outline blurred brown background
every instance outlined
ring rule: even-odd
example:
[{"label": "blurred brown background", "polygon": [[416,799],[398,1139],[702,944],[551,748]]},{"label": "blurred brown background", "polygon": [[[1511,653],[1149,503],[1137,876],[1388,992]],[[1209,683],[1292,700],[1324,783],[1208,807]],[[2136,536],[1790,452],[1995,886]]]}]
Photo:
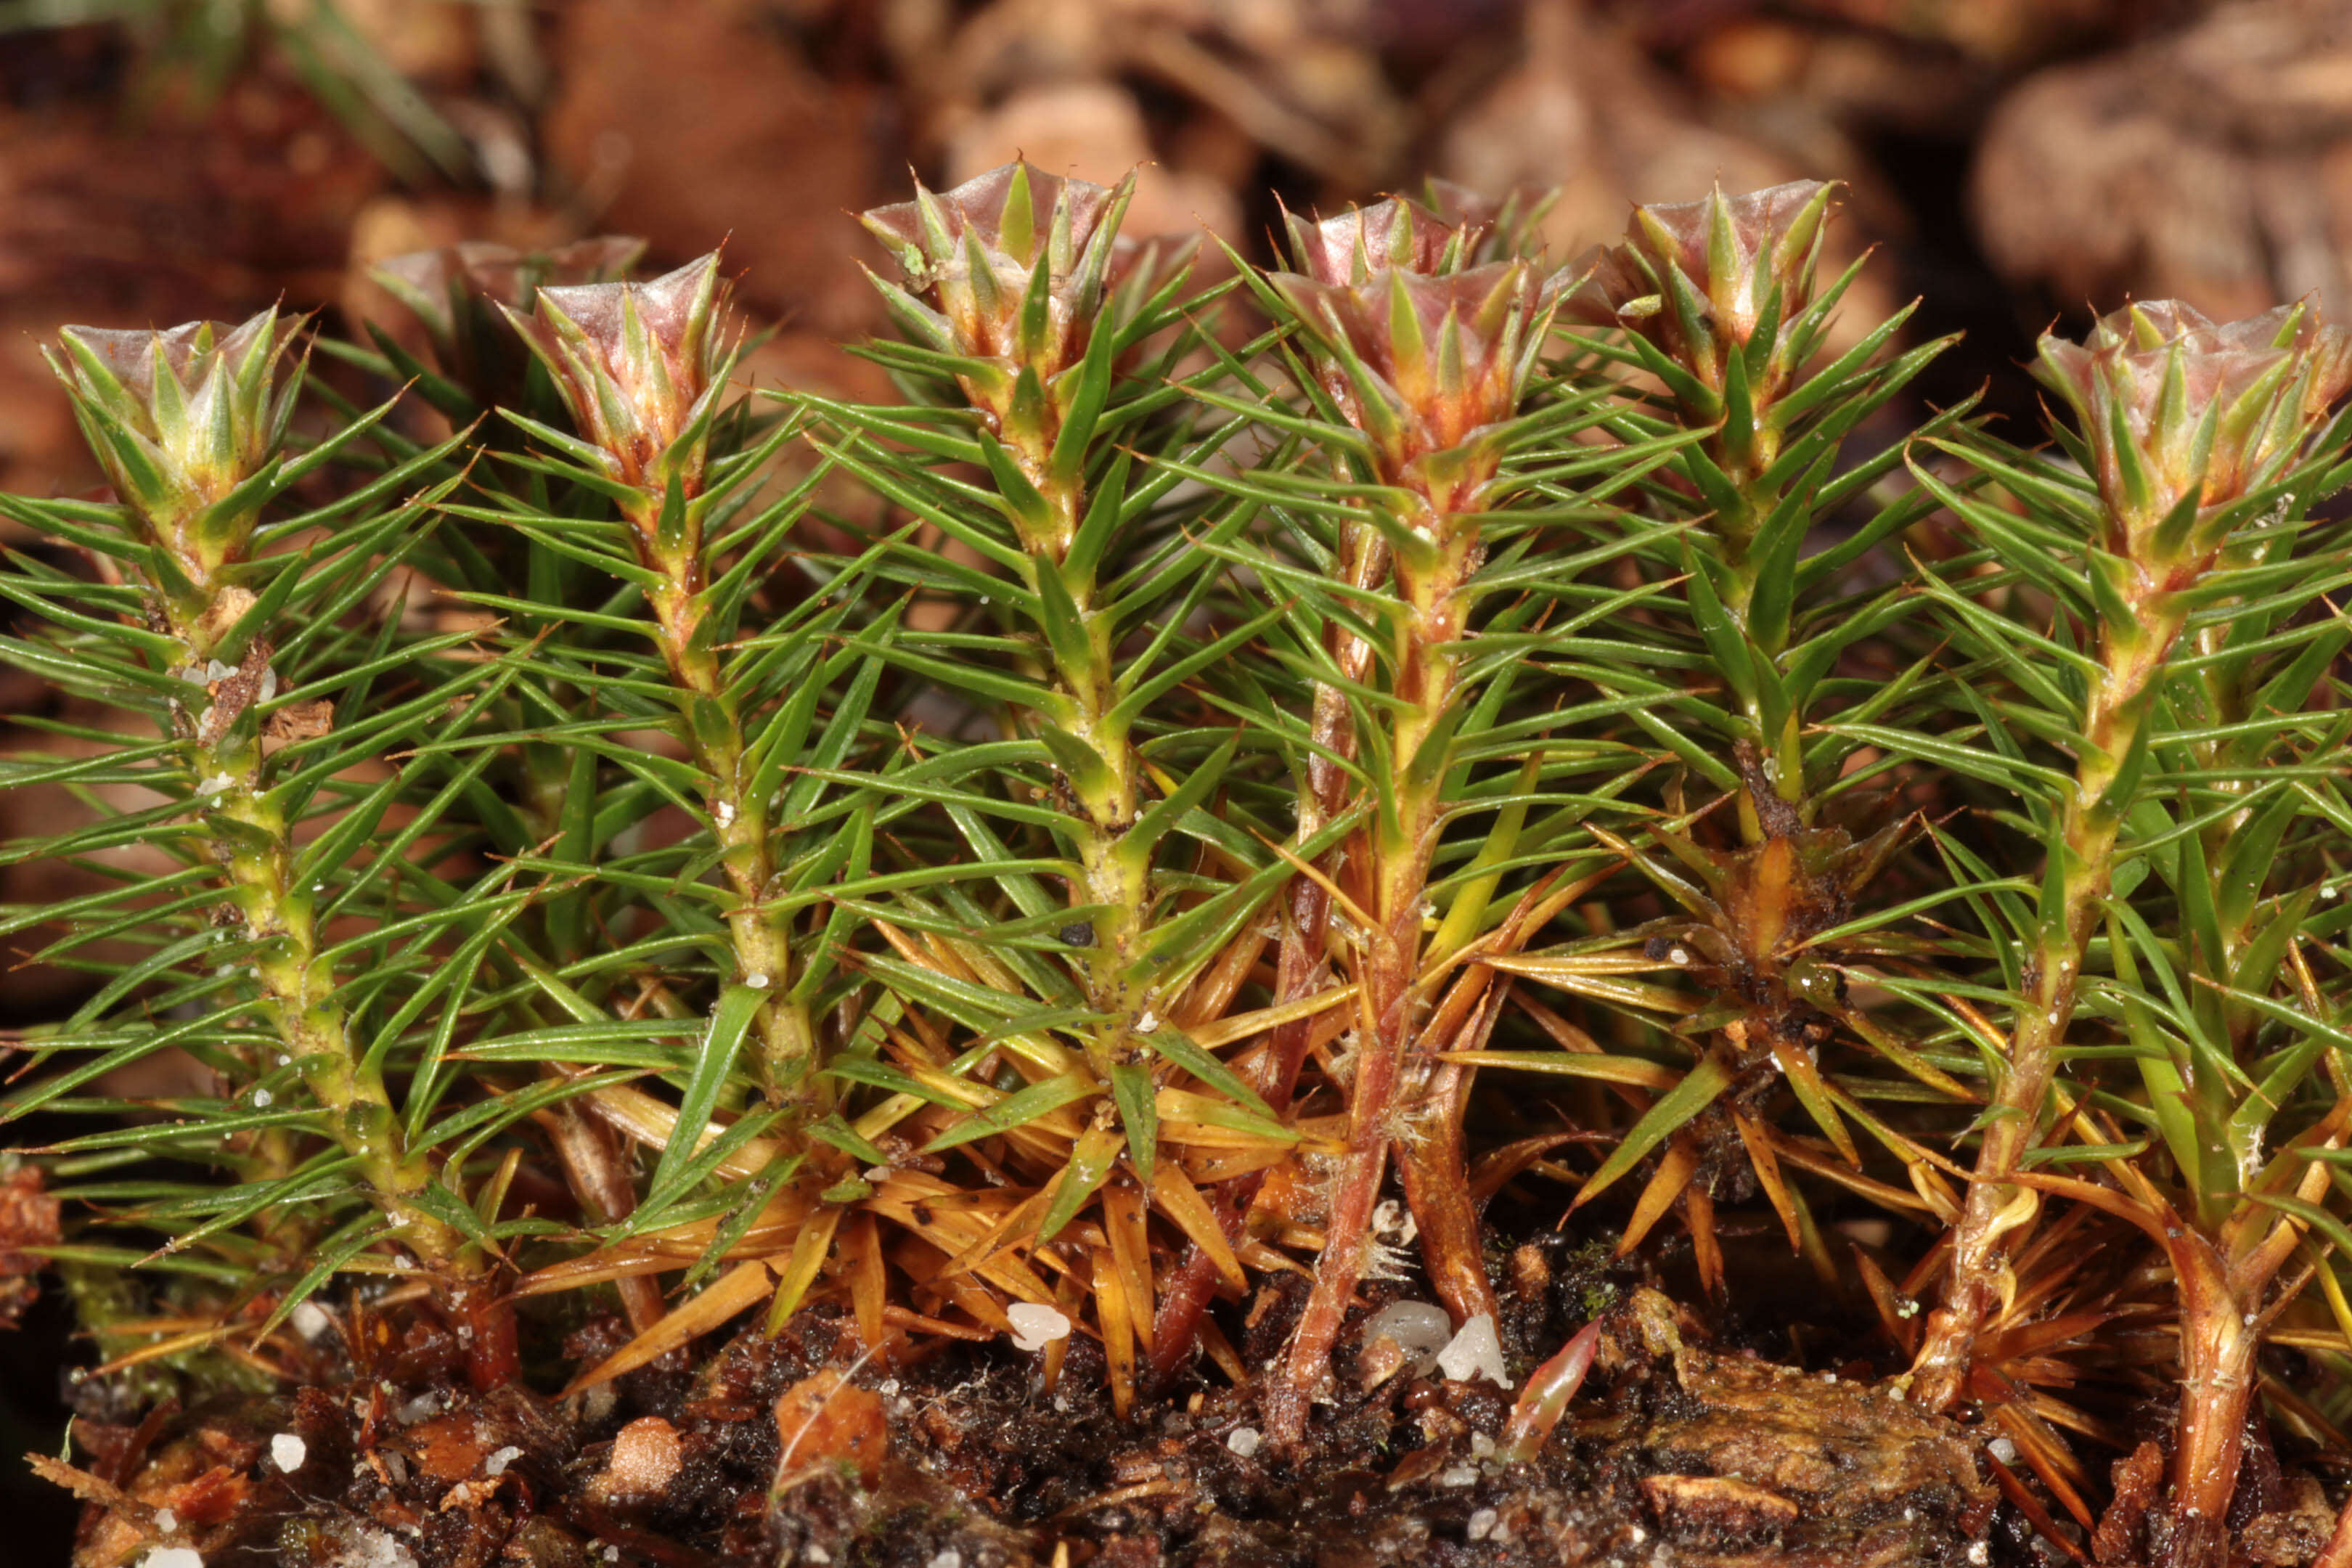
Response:
[{"label": "blurred brown background", "polygon": [[1133,229],[1210,227],[1254,250],[1280,198],[1326,209],[1441,174],[1478,188],[1561,187],[1546,232],[1560,259],[1621,228],[1626,205],[1817,176],[1850,182],[1847,237],[1889,247],[1855,312],[1924,292],[1928,330],[1969,326],[1977,344],[1926,391],[1948,397],[2018,355],[2053,317],[2137,296],[2179,295],[2225,316],[2315,289],[2338,311],[2352,307],[2342,239],[2352,234],[2352,5],[2332,0],[0,0],[0,486],[46,491],[84,478],[68,419],[36,351],[60,321],[132,325],[237,314],[268,301],[365,308],[364,263],[465,237],[527,243],[617,230],[648,237],[656,260],[680,260],[725,239],[751,304],[786,324],[761,374],[818,382],[853,374],[828,346],[873,324],[862,240],[844,212],[902,195],[908,169],[949,184],[1013,154],[1104,181],[1148,163]]},{"label": "blurred brown background", "polygon": [[[1922,400],[1948,401],[1991,379],[1997,410],[2030,413],[2032,391],[2014,369],[2040,329],[2134,297],[2179,296],[2226,318],[2315,289],[2334,315],[2352,314],[2352,0],[0,0],[0,488],[48,494],[96,482],[37,350],[64,321],[129,327],[242,314],[280,298],[345,330],[350,311],[373,309],[367,263],[467,237],[536,245],[607,231],[646,236],[654,263],[680,261],[723,241],[749,307],[782,327],[753,369],[761,381],[864,389],[835,343],[877,324],[859,260],[878,261],[845,213],[904,196],[909,166],[936,188],[1012,157],[1106,182],[1148,163],[1129,232],[1207,227],[1260,257],[1277,200],[1327,211],[1439,174],[1486,190],[1559,187],[1545,235],[1560,260],[1622,230],[1627,205],[1820,176],[1850,184],[1841,244],[1885,247],[1848,307],[1856,319],[1924,295],[1915,336],[1967,329],[1968,342],[1917,385]],[[63,1563],[64,1500],[34,1491],[16,1453],[58,1443],[59,1363],[73,1355],[54,1295],[0,1359],[0,1506],[10,1563]],[[24,1021],[43,1001],[0,969],[0,1024]],[[0,678],[0,716],[40,697]]]}]

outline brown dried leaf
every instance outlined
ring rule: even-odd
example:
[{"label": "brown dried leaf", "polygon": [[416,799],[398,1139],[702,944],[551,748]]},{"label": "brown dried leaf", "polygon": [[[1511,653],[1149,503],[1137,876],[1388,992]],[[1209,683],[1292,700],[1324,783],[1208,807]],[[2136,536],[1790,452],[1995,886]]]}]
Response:
[{"label": "brown dried leaf", "polygon": [[330,733],[333,725],[334,705],[331,700],[321,699],[289,705],[275,711],[263,722],[263,739],[266,744],[286,744]]},{"label": "brown dried leaf", "polygon": [[0,1184],[0,1328],[16,1328],[26,1310],[39,1297],[36,1276],[45,1265],[42,1259],[26,1255],[23,1248],[56,1246],[60,1239],[60,1207],[58,1200],[46,1192],[40,1169],[26,1164],[10,1173]]},{"label": "brown dried leaf", "polygon": [[2161,1487],[2165,1473],[2165,1458],[2161,1446],[2154,1440],[2143,1441],[2130,1455],[2116,1462],[2112,1472],[2114,1495],[2093,1536],[2093,1552],[2097,1562],[2104,1563],[2120,1563],[2130,1560],[2137,1545],[2140,1526]]},{"label": "brown dried leaf", "polygon": [[566,1394],[605,1382],[646,1363],[714,1329],[770,1294],[775,1280],[767,1265],[756,1259],[740,1264],[596,1366],[574,1380]]},{"label": "brown dried leaf", "polygon": [[782,1449],[779,1476],[804,1474],[845,1463],[870,1483],[878,1474],[890,1447],[882,1399],[873,1391],[848,1382],[839,1371],[826,1367],[784,1391],[773,1408]]}]

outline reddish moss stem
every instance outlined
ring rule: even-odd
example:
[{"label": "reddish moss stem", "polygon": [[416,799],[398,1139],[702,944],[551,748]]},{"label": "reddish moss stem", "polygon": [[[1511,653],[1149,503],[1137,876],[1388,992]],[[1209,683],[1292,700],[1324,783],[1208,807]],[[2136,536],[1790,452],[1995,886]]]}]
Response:
[{"label": "reddish moss stem", "polygon": [[[1315,746],[1298,797],[1297,843],[1302,847],[1322,832],[1345,808],[1350,763],[1359,741],[1346,696],[1336,685],[1318,684],[1313,698],[1310,731]],[[1339,855],[1328,852],[1317,866],[1322,877],[1295,876],[1290,883],[1276,972],[1276,1004],[1306,1000],[1333,984],[1327,954],[1331,900],[1325,879],[1339,868]],[[1219,1277],[1214,1260],[1195,1244],[1188,1244],[1183,1259],[1169,1279],[1157,1313],[1151,1364],[1154,1376],[1164,1379],[1183,1363],[1197,1342],[1197,1323],[1215,1292]],[[1277,1115],[1288,1110],[1310,1047],[1317,1020],[1305,1016],[1277,1026],[1256,1062],[1255,1087]],[[1388,552],[1376,530],[1358,521],[1342,526],[1337,575],[1357,589],[1371,589],[1388,571]],[[1214,1194],[1215,1213],[1229,1241],[1239,1241],[1265,1174],[1258,1171],[1222,1183]],[[1361,682],[1373,651],[1369,642],[1335,621],[1324,629],[1325,652],[1348,682]]]},{"label": "reddish moss stem", "polygon": [[1389,808],[1360,838],[1359,852],[1369,863],[1374,931],[1361,934],[1354,953],[1365,1021],[1349,1088],[1348,1139],[1312,1289],[1286,1357],[1281,1397],[1268,1402],[1270,1435],[1286,1446],[1301,1440],[1308,1401],[1328,1373],[1328,1360],[1374,1239],[1371,1222],[1392,1145],[1418,1197],[1412,1205],[1433,1284],[1457,1323],[1497,1310],[1483,1265],[1476,1215],[1468,1193],[1452,1096],[1438,1095],[1420,1031],[1429,1005],[1419,984],[1428,879],[1444,819],[1446,762],[1442,727],[1456,689],[1458,645],[1466,633],[1465,585],[1482,556],[1473,511],[1448,509],[1425,497],[1426,509],[1415,523],[1433,548],[1394,563],[1398,601],[1390,629],[1395,694],[1402,700],[1389,735]]}]

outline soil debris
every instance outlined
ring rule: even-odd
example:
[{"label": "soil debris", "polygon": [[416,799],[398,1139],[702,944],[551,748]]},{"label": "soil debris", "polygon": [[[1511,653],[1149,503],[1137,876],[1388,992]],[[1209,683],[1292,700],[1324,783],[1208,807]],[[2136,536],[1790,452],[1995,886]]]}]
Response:
[{"label": "soil debris", "polygon": [[0,1155],[0,1329],[14,1328],[39,1296],[37,1275],[44,1263],[26,1249],[56,1245],[60,1238],[60,1202],[46,1191],[42,1171],[34,1165],[16,1163],[14,1155]]},{"label": "soil debris", "polygon": [[[441,1334],[379,1332],[382,1321],[332,1314],[306,1343],[332,1356],[319,1387],[158,1410],[137,1428],[81,1424],[96,1468],[69,1477],[86,1507],[76,1568],[125,1568],[184,1548],[215,1568],[268,1563],[340,1568],[1347,1568],[1806,1564],[1952,1565],[1980,1558],[1996,1497],[1960,1430],[1871,1388],[1714,1349],[1666,1298],[1643,1288],[1606,1314],[1594,1377],[1533,1462],[1512,1462],[1503,1448],[1518,1377],[1499,1388],[1477,1364],[1458,1379],[1398,1358],[1391,1300],[1360,1308],[1301,1453],[1286,1456],[1265,1440],[1257,1391],[1185,1379],[1123,1420],[1111,1408],[1099,1342],[1074,1334],[1049,1386],[1043,1356],[998,1342],[865,1349],[849,1317],[829,1305],[803,1310],[772,1340],[748,1328],[687,1374],[658,1362],[559,1400],[512,1387],[473,1393]],[[566,1349],[591,1362],[628,1331],[617,1317],[576,1330]],[[1291,1289],[1273,1283],[1250,1311],[1264,1325],[1284,1320]],[[2273,1533],[2282,1550],[2302,1541],[2304,1519],[2283,1514]],[[1512,1335],[1549,1355],[1564,1334]]]}]

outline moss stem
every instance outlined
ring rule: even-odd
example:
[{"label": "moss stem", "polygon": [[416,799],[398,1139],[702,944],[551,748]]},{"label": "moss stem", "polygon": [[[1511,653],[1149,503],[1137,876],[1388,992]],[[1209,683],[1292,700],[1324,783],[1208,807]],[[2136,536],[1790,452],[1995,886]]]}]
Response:
[{"label": "moss stem", "polygon": [[772,1097],[804,1103],[823,1094],[822,1081],[814,1077],[814,1026],[806,1009],[787,997],[793,977],[787,918],[773,910],[768,900],[774,871],[767,803],[747,789],[743,765],[749,748],[738,703],[727,686],[704,622],[703,567],[699,530],[691,528],[675,552],[656,549],[662,499],[648,493],[642,504],[626,509],[645,561],[666,578],[650,595],[655,631],[677,697],[683,737],[709,783],[706,804],[732,900],[725,918],[740,982],[770,992],[753,1020],[761,1079]]},{"label": "moss stem", "polygon": [[1457,1097],[1436,1094],[1422,1026],[1429,1005],[1419,984],[1429,877],[1444,817],[1450,749],[1444,727],[1458,679],[1458,647],[1467,633],[1465,585],[1483,555],[1474,510],[1444,509],[1425,496],[1417,528],[1435,548],[1395,560],[1397,595],[1389,627],[1395,696],[1402,700],[1389,726],[1387,799],[1364,840],[1375,930],[1361,934],[1356,954],[1363,1021],[1349,1091],[1347,1142],[1312,1289],[1286,1357],[1283,1396],[1269,1406],[1271,1434],[1282,1444],[1300,1441],[1310,1395],[1328,1374],[1328,1358],[1375,1238],[1371,1220],[1392,1149],[1406,1180],[1433,1284],[1457,1323],[1497,1310],[1484,1268],[1477,1215],[1468,1193],[1459,1128],[1444,1123]]},{"label": "moss stem", "polygon": [[2185,613],[2169,595],[2150,589],[2132,602],[2136,621],[2102,626],[2099,668],[2086,697],[2074,784],[2063,805],[2057,846],[2063,863],[2045,873],[2045,889],[2054,881],[2056,905],[2041,910],[2041,932],[2023,978],[2023,998],[1985,1116],[1984,1131],[1953,1245],[1945,1303],[1932,1314],[1913,1372],[1913,1398],[1932,1409],[1948,1410],[1961,1398],[1976,1339],[1984,1323],[2014,1290],[2007,1238],[2028,1226],[2037,1205],[2033,1194],[2010,1181],[2022,1155],[2035,1144],[2057,1058],[2073,1016],[2084,963],[2111,888],[2118,831],[2129,804],[2129,781],[2115,788],[2136,746],[2168,651],[2180,631]]},{"label": "moss stem", "polygon": [[[357,1163],[373,1201],[398,1226],[400,1237],[449,1288],[481,1262],[450,1226],[417,1204],[431,1175],[426,1162],[410,1152],[379,1071],[352,1040],[334,967],[320,952],[315,920],[315,889],[295,885],[295,848],[281,805],[266,786],[264,755],[249,710],[266,699],[270,646],[256,638],[236,672],[206,682],[211,699],[202,713],[182,721],[184,761],[195,781],[199,830],[208,839],[253,952],[251,967],[263,1011],[310,1095],[327,1110],[331,1136]],[[222,629],[236,620],[234,591],[206,579],[193,595],[163,601],[163,622],[178,647],[175,657],[192,679],[216,665]],[[284,1177],[292,1170],[293,1149],[280,1139],[259,1148],[269,1177]]]}]

